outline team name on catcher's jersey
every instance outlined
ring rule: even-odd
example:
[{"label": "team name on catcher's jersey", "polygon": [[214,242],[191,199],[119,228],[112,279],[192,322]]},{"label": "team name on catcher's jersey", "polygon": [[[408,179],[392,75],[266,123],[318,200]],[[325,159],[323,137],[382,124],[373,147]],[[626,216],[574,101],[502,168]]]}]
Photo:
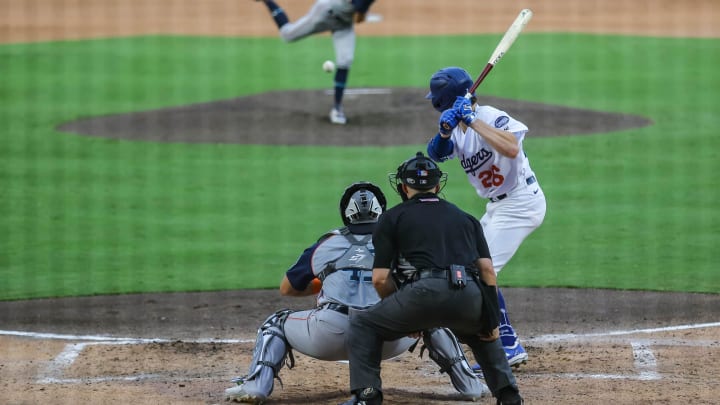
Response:
[{"label": "team name on catcher's jersey", "polygon": [[467,157],[463,154],[460,160],[461,165],[466,173],[472,173],[474,176],[476,171],[480,169],[480,167],[493,158],[493,152],[484,148],[483,148],[473,155],[469,157]]}]

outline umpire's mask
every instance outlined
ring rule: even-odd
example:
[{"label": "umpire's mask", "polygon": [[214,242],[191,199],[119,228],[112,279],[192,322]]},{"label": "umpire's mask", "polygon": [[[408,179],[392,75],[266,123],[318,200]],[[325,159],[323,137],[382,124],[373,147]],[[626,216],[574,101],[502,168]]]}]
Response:
[{"label": "umpire's mask", "polygon": [[402,183],[416,190],[425,191],[430,190],[440,184],[440,189],[438,193],[444,188],[447,178],[447,174],[442,172],[436,163],[419,151],[416,156],[406,161],[398,167],[397,172],[389,175],[389,180],[391,184],[404,201],[408,198],[402,190]]}]

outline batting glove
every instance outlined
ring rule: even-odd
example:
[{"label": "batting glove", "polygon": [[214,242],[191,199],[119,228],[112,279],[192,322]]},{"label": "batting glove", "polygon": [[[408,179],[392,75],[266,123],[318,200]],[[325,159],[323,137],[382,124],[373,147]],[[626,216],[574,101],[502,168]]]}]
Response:
[{"label": "batting glove", "polygon": [[456,111],[456,113],[468,127],[476,118],[476,115],[472,107],[471,101],[467,98],[458,96],[453,106]]},{"label": "batting glove", "polygon": [[451,109],[444,110],[439,119],[439,131],[442,135],[449,136],[454,128],[458,125],[459,121],[459,117],[455,109],[449,108]]}]

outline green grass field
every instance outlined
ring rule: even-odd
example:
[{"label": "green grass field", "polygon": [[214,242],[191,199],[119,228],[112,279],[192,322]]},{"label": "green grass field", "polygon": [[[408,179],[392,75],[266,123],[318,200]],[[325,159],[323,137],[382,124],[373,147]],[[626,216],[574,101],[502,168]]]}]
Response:
[{"label": "green grass field", "polygon": [[[329,37],[321,36],[288,45],[275,38],[161,37],[0,45],[0,115],[2,142],[0,148],[0,299],[160,291],[176,291],[274,287],[302,250],[323,232],[339,224],[337,202],[346,184],[366,179],[382,186],[393,204],[399,201],[387,185],[386,175],[424,144],[395,147],[286,147],[149,143],[92,138],[56,132],[56,125],[82,117],[204,102],[273,90],[329,87],[331,80],[319,67],[333,53]],[[599,110],[640,114],[653,120],[656,125],[636,130],[576,137],[528,138],[524,144],[548,198],[546,222],[526,242],[500,276],[501,286],[545,286],[720,292],[717,251],[720,240],[719,91],[720,40],[550,34],[524,34],[479,90],[483,94]],[[409,86],[425,88],[430,75],[441,66],[458,65],[477,73],[500,36],[359,38],[350,87]],[[456,161],[441,166],[451,174],[445,197],[480,217],[485,207],[466,181]]]}]

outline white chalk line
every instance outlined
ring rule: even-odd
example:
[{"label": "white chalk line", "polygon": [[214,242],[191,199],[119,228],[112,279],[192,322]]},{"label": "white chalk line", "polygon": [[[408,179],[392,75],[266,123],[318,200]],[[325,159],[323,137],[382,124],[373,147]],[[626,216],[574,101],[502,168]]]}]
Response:
[{"label": "white chalk line", "polygon": [[549,343],[565,341],[591,340],[595,338],[604,338],[618,336],[638,334],[652,334],[657,333],[694,329],[711,328],[720,327],[720,322],[714,322],[712,323],[707,323],[683,325],[655,328],[626,330],[603,332],[583,334],[551,334],[525,339],[525,341],[536,343]]},{"label": "white chalk line", "polygon": [[[255,340],[227,339],[203,339],[188,341],[153,338],[124,338],[89,335],[69,335],[45,333],[0,330],[0,335],[7,335],[42,339],[79,340],[86,342],[68,344],[64,349],[37,378],[37,383],[48,384],[57,383],[66,384],[116,381],[135,381],[167,377],[159,374],[141,374],[130,376],[109,376],[90,378],[61,378],[65,370],[71,366],[86,346],[104,344],[110,345],[178,342],[191,343],[253,343]],[[522,374],[528,377],[546,377],[550,375],[561,378],[608,379],[619,379],[648,381],[663,379],[657,368],[657,360],[650,346],[694,346],[711,347],[720,346],[717,341],[685,341],[677,339],[629,339],[633,351],[635,374],[560,373],[540,374]],[[540,345],[544,343],[595,341],[611,341],[627,343],[628,339],[619,339],[619,336],[646,334],[693,329],[720,327],[720,322],[682,325],[654,328],[613,331],[583,334],[550,334],[527,339],[525,341]]]},{"label": "white chalk line", "polygon": [[0,330],[0,335],[15,336],[42,339],[62,340],[85,341],[93,341],[111,344],[136,344],[159,343],[171,343],[176,342],[204,344],[209,343],[225,343],[229,344],[248,343],[254,343],[254,339],[202,339],[192,340],[153,338],[138,338],[116,337],[97,335],[75,335],[18,331],[14,331]]},{"label": "white chalk line", "polygon": [[98,383],[114,381],[139,381],[153,379],[161,379],[159,378],[167,379],[167,376],[156,374],[137,374],[139,375],[127,376],[116,376],[84,378],[54,378],[52,377],[40,378],[35,381],[39,384],[77,384]]},{"label": "white chalk line", "polygon": [[647,342],[639,341],[632,341],[631,344],[633,351],[634,362],[635,370],[637,370],[639,374],[639,379],[644,380],[659,380],[661,378],[657,371],[657,362],[654,354]]},{"label": "white chalk line", "polygon": [[[630,343],[633,353],[635,374],[608,374],[586,373],[570,373],[550,374],[556,377],[575,379],[614,379],[648,381],[661,380],[662,376],[657,369],[657,360],[650,346],[683,346],[720,347],[720,341],[686,341],[678,339],[650,339],[620,338],[624,336],[642,334],[648,334],[695,329],[720,327],[720,322],[709,323],[693,324],[654,328],[625,330],[582,334],[552,334],[526,339],[526,341],[541,345],[545,343],[573,343],[578,344],[583,342],[594,341],[609,343]],[[547,377],[547,374],[523,374],[530,377]]]},{"label": "white chalk line", "polygon": [[13,336],[39,339],[83,341],[79,343],[70,343],[65,346],[62,352],[55,357],[36,378],[36,382],[42,384],[65,384],[92,383],[112,381],[136,381],[167,377],[160,374],[140,374],[129,376],[108,376],[89,378],[61,378],[65,371],[70,367],[86,347],[92,345],[129,345],[159,343],[174,343],[178,342],[200,344],[233,344],[254,343],[254,339],[200,339],[188,341],[177,339],[172,340],[159,338],[138,338],[116,337],[97,335],[78,335],[0,330],[0,335]]},{"label": "white chalk line", "polygon": [[[635,374],[615,374],[581,373],[549,373],[555,377],[574,379],[589,379],[612,380],[627,380],[650,381],[663,379],[657,369],[657,362],[654,354],[650,346],[650,340],[634,340],[630,342],[633,353]],[[524,376],[533,377],[546,378],[549,374],[523,374]]]},{"label": "white chalk line", "polygon": [[[381,95],[392,94],[392,90],[388,88],[348,88],[344,90],[344,95],[350,95],[348,96],[359,95]],[[324,93],[326,95],[334,95],[334,90],[325,90]]]}]

